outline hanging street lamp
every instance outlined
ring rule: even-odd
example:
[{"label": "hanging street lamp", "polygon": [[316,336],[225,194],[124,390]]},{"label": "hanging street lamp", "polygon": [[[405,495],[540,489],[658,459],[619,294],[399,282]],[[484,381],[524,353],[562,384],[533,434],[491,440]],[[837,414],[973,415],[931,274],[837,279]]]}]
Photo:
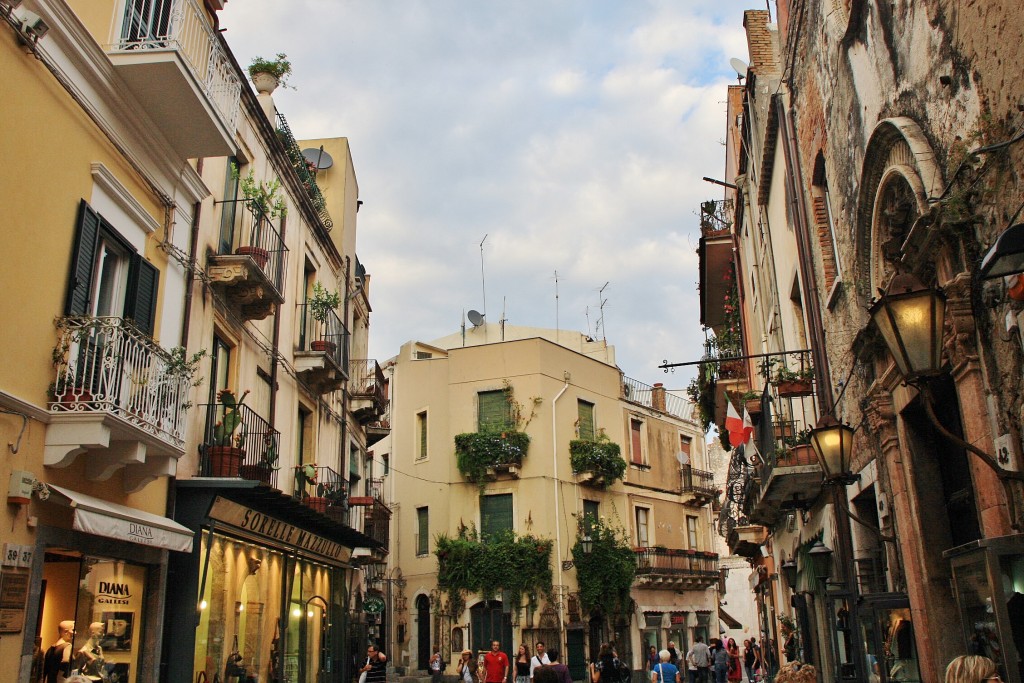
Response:
[{"label": "hanging street lamp", "polygon": [[869,309],[870,316],[883,338],[896,364],[897,368],[906,381],[941,373],[942,359],[943,326],[945,311],[945,296],[937,290],[924,287],[918,279],[908,272],[895,275],[883,295]]}]

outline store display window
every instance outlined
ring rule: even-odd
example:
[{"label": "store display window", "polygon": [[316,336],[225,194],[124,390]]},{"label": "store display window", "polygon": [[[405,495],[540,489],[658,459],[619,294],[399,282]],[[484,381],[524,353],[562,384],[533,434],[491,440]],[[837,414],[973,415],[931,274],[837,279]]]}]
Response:
[{"label": "store display window", "polygon": [[330,644],[332,640],[330,604],[332,569],[324,565],[298,559],[293,570],[289,603],[287,648],[284,657],[285,679],[289,681],[319,681],[334,668]]},{"label": "store display window", "polygon": [[117,559],[89,556],[71,550],[49,549],[44,558],[42,596],[39,625],[40,645],[38,668],[45,673],[56,671],[67,676],[78,672],[91,680],[130,683],[137,681],[145,614],[147,567]]},{"label": "store display window", "polygon": [[196,633],[194,672],[204,671],[208,681],[219,680],[231,683],[250,679],[271,680],[278,665],[276,659],[281,631],[280,619],[282,587],[286,564],[285,554],[256,544],[205,531],[202,535],[201,550],[203,583],[198,606],[199,623]]}]

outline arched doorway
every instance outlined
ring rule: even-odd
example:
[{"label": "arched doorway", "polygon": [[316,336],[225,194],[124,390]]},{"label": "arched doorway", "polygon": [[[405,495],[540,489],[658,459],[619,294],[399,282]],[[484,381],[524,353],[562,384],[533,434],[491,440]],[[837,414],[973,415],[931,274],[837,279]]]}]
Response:
[{"label": "arched doorway", "polygon": [[498,640],[503,651],[510,655],[515,652],[512,635],[511,615],[503,612],[501,601],[492,600],[478,603],[471,608],[471,629],[470,648],[477,651],[490,649],[491,641]]},{"label": "arched doorway", "polygon": [[416,599],[417,621],[417,668],[424,671],[428,670],[429,660],[431,653],[430,622],[430,601],[427,595],[419,595]]}]

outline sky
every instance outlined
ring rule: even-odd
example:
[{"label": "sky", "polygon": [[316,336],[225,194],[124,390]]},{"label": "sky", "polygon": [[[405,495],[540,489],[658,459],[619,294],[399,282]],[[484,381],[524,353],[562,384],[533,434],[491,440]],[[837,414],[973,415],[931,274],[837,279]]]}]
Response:
[{"label": "sky", "polygon": [[723,197],[722,188],[701,181],[702,176],[721,177],[723,171],[726,87],[737,80],[728,60],[748,57],[741,19],[750,2],[607,0],[233,0],[221,14],[221,26],[239,64],[284,51],[293,65],[292,89],[275,91],[275,101],[298,138],[348,137],[363,203],[358,218],[357,254],[372,276],[370,350],[379,361],[393,356],[410,338],[427,341],[456,332],[469,309],[484,312],[488,322],[578,330],[609,341],[625,374],[644,383],[664,382],[669,389],[684,389],[692,370],[665,377],[658,364],[694,360],[702,354],[697,283],[698,204]]}]

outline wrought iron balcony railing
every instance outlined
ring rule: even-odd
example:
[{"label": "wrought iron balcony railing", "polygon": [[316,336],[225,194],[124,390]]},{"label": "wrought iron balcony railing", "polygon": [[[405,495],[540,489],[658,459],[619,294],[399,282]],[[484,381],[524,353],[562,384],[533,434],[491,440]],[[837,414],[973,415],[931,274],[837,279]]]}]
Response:
[{"label": "wrought iron balcony railing", "polygon": [[342,524],[348,524],[348,483],[331,467],[308,464],[294,466],[294,482],[293,497],[311,509],[327,516]]},{"label": "wrought iron balcony railing", "polygon": [[854,559],[858,584],[861,595],[884,593],[888,591],[886,576],[887,569],[884,550],[868,551],[862,556]]},{"label": "wrought iron balcony railing", "polygon": [[391,511],[384,499],[384,492],[383,479],[369,479],[365,497],[350,497],[351,511],[351,526],[378,542],[386,549],[389,543],[389,531],[391,515]]},{"label": "wrought iron balcony railing", "polygon": [[116,39],[114,48],[122,51],[137,50],[176,49],[206,96],[217,110],[228,130],[234,131],[239,109],[241,82],[230,60],[223,51],[201,3],[196,0],[133,0],[125,2],[120,34]]},{"label": "wrought iron balcony railing", "polygon": [[733,200],[709,200],[701,203],[700,216],[701,237],[716,237],[726,235],[731,232],[734,220],[734,205]]},{"label": "wrought iron balcony railing", "polygon": [[694,405],[691,401],[670,393],[661,387],[653,387],[632,378],[623,376],[623,392],[622,397],[627,400],[644,406],[664,412],[684,420],[693,420]]},{"label": "wrought iron balcony railing", "polygon": [[696,589],[705,588],[717,582],[719,578],[719,557],[716,553],[684,549],[670,549],[659,547],[645,547],[634,549],[637,565],[637,578],[639,582],[676,589]]},{"label": "wrought iron balcony railing", "polygon": [[348,347],[349,335],[345,325],[334,311],[327,309],[325,320],[321,321],[311,315],[309,304],[299,304],[299,311],[302,328],[300,333],[298,351],[312,351],[325,353],[343,373],[347,373],[349,369]]},{"label": "wrought iron balcony railing", "polygon": [[713,472],[696,469],[689,465],[683,465],[681,468],[681,488],[683,493],[689,493],[696,494],[703,498],[709,500],[715,496],[716,491],[714,483],[714,476]]},{"label": "wrought iron balcony railing", "polygon": [[232,406],[221,403],[201,405],[205,413],[205,426],[203,442],[200,447],[201,455],[201,475],[211,477],[235,477],[260,482],[276,488],[280,445],[280,433],[247,405]]},{"label": "wrought iron balcony railing", "polygon": [[56,375],[51,390],[50,410],[55,413],[110,413],[178,448],[183,448],[187,413],[190,406],[188,393],[190,388],[188,378],[170,367],[171,355],[131,323],[121,317],[62,317],[58,322],[59,338],[54,353]]},{"label": "wrought iron balcony railing", "polygon": [[351,361],[349,375],[350,381],[349,390],[353,399],[360,399],[369,400],[372,404],[373,409],[377,416],[383,415],[387,404],[386,387],[383,371],[375,359],[357,359]]},{"label": "wrought iron balcony railing", "polygon": [[333,222],[327,209],[326,201],[316,181],[316,171],[311,164],[307,162],[284,116],[278,111],[277,116],[277,133],[284,146],[289,159],[305,190],[314,210],[327,230],[333,229]]},{"label": "wrought iron balcony railing", "polygon": [[283,294],[283,287],[286,271],[288,249],[279,232],[262,208],[253,200],[244,199],[236,201],[245,205],[249,213],[248,220],[244,219],[234,232],[231,244],[221,244],[221,252],[250,256],[274,287],[279,294]]}]

